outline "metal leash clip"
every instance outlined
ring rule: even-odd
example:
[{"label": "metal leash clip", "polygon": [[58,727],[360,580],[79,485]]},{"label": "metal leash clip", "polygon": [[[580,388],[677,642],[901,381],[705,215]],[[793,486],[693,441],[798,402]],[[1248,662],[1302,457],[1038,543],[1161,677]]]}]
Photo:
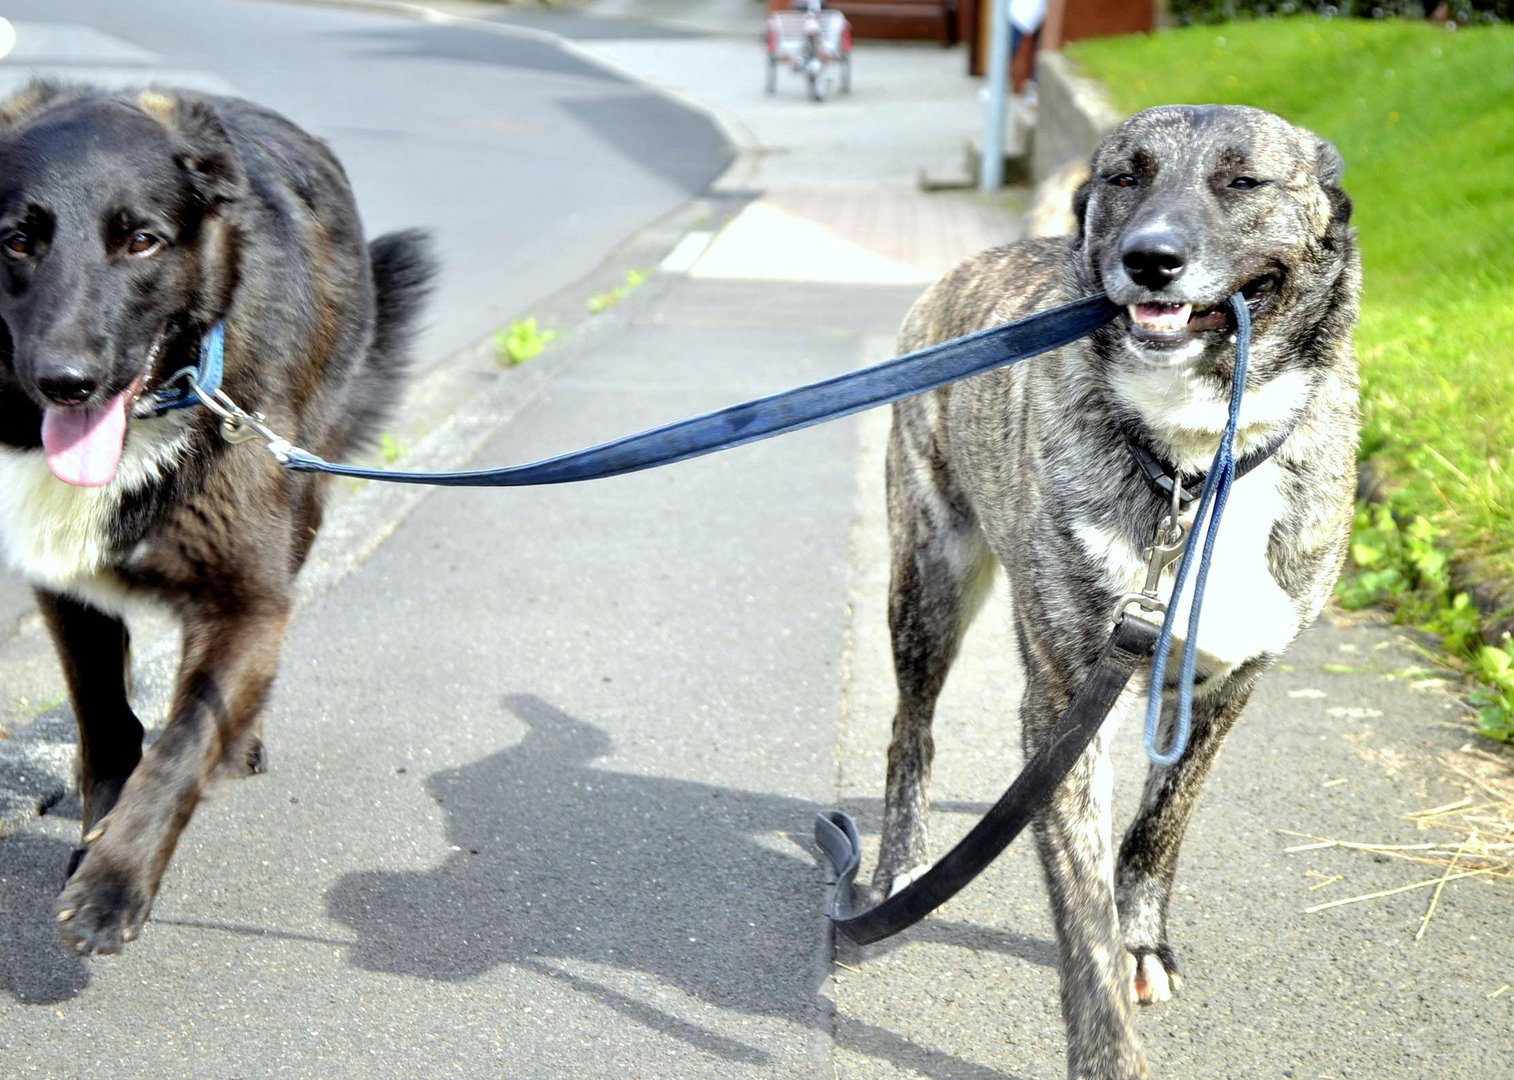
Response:
[{"label": "metal leash clip", "polygon": [[218,388],[208,393],[202,388],[192,372],[186,372],[183,376],[199,401],[221,419],[220,431],[227,443],[238,444],[262,438],[272,456],[281,464],[287,464],[292,453],[298,450],[290,441],[267,427],[263,413],[245,411]]},{"label": "metal leash clip", "polygon": [[1119,623],[1130,605],[1137,605],[1144,611],[1164,615],[1168,606],[1160,598],[1159,588],[1161,575],[1169,565],[1181,558],[1186,545],[1186,534],[1180,519],[1183,490],[1180,477],[1174,476],[1170,512],[1162,518],[1158,525],[1152,542],[1143,552],[1146,562],[1146,574],[1141,591],[1121,595],[1116,601],[1113,612],[1113,621]]}]

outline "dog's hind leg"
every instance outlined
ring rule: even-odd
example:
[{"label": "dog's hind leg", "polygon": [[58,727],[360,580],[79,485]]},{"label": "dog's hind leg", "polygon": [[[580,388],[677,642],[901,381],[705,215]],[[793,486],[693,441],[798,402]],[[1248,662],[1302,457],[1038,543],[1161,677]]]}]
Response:
[{"label": "dog's hind leg", "polygon": [[113,953],[138,934],[179,837],[209,783],[231,748],[241,746],[256,722],[275,674],[278,653],[292,608],[286,592],[272,592],[255,598],[243,597],[222,607],[206,601],[186,622],[184,653],[173,703],[166,726],[127,781],[114,808],[99,823],[87,843],[84,857],[56,903],[61,933],[72,949],[80,954]]},{"label": "dog's hind leg", "polygon": [[[1034,820],[1034,832],[1047,884],[1058,944],[1061,996],[1068,1041],[1068,1075],[1071,1080],[1134,1080],[1145,1075],[1146,1065],[1132,1026],[1129,964],[1121,938],[1115,899],[1112,830],[1113,773],[1103,733],[1089,746]],[[1051,685],[1044,676],[1029,674],[1022,705],[1025,751],[1028,758],[1050,731],[1072,695]]]},{"label": "dog's hind leg", "polygon": [[928,863],[928,786],[934,749],[931,730],[935,705],[966,629],[986,596],[996,565],[968,503],[951,485],[946,471],[936,465],[923,403],[908,403],[908,409],[897,410],[886,459],[892,565],[889,599],[889,617],[898,700],[888,752],[882,838],[874,886],[884,896],[912,880]]},{"label": "dog's hind leg", "polygon": [[[141,758],[144,729],[128,702],[129,673],[128,630],[120,620],[73,598],[38,589],[35,597],[55,643],[74,710],[79,736],[79,786],[83,806],[82,835],[88,837],[117,801],[128,778]],[[83,847],[75,851],[67,868],[71,876],[83,854]]]},{"label": "dog's hind leg", "polygon": [[1168,938],[1167,911],[1181,843],[1205,779],[1222,742],[1247,702],[1258,664],[1237,671],[1218,692],[1198,697],[1194,702],[1193,726],[1187,751],[1172,767],[1151,765],[1145,782],[1141,804],[1121,844],[1116,875],[1118,907],[1125,946],[1135,960],[1132,996],[1141,1003],[1166,1002],[1179,988],[1178,964]]}]

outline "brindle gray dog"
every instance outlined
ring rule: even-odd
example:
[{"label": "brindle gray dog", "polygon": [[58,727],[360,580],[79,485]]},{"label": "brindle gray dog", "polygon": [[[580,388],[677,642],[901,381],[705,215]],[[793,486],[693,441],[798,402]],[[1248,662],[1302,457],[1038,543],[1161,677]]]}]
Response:
[{"label": "brindle gray dog", "polygon": [[[1146,1071],[1132,1023],[1132,1001],[1166,1000],[1178,980],[1165,917],[1179,846],[1203,778],[1261,673],[1322,609],[1344,560],[1355,485],[1357,382],[1351,345],[1361,275],[1339,156],[1328,142],[1256,108],[1183,106],[1140,112],[1103,141],[1075,201],[1078,235],[992,249],[965,262],[921,297],[904,324],[899,348],[912,350],[1101,291],[1127,312],[1090,338],[1011,369],[996,372],[896,405],[887,463],[893,557],[890,614],[899,699],[892,735],[877,889],[896,889],[927,863],[927,796],[934,704],[968,625],[1000,564],[1008,575],[1025,686],[1021,710],[1026,753],[1039,744],[1083,680],[1109,634],[1115,599],[1143,585],[1143,556],[1169,506],[1137,468],[1130,444],[1138,443],[1190,484],[1208,467],[1225,423],[1236,332],[1225,299],[1239,290],[1249,302],[1254,337],[1236,447],[1238,459],[1287,433],[1276,454],[1236,483],[1215,550],[1202,627],[1192,742],[1176,766],[1151,769],[1139,811],[1116,857],[1112,845],[1107,725],[1034,824],[1058,937],[1070,1077],[1127,1080]],[[1135,687],[1115,712],[1138,708],[1146,688]]]}]

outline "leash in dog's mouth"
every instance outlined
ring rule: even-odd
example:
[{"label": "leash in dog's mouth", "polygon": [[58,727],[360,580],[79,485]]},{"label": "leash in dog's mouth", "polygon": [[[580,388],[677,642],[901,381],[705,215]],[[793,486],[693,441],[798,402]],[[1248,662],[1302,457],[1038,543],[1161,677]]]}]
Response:
[{"label": "leash in dog's mouth", "polygon": [[[1142,345],[1158,348],[1176,347],[1205,334],[1235,333],[1237,327],[1232,299],[1212,304],[1198,304],[1191,302],[1140,301],[1127,304],[1125,308],[1130,336]],[[1280,283],[1278,274],[1269,273],[1244,284],[1237,293],[1244,298],[1253,322],[1276,292]]]},{"label": "leash in dog's mouth", "polygon": [[[1162,623],[1153,658],[1144,734],[1144,746],[1153,765],[1172,766],[1185,754],[1191,728],[1192,701],[1196,676],[1199,624],[1206,583],[1221,520],[1231,487],[1239,474],[1234,449],[1246,379],[1251,339],[1250,306],[1243,293],[1236,293],[1229,302],[1236,323],[1235,356],[1227,418],[1214,458],[1204,479],[1201,497],[1192,519]],[[1170,742],[1166,749],[1159,749],[1160,727],[1166,667],[1173,643],[1175,616],[1191,570],[1197,567],[1186,630]],[[1160,525],[1150,551],[1167,551],[1165,530],[1177,530],[1181,488],[1174,491],[1172,510]],[[1277,451],[1292,427],[1265,449],[1265,456],[1247,462],[1248,471]],[[1146,594],[1153,594],[1154,575],[1148,574]],[[1202,535],[1201,544],[1194,541]]]}]

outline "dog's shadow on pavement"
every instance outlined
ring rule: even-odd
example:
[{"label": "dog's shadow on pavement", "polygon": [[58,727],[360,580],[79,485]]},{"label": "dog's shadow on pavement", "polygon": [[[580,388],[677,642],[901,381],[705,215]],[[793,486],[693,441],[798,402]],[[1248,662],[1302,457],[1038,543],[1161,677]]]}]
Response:
[{"label": "dog's shadow on pavement", "polygon": [[4,863],[0,870],[0,984],[16,1001],[29,1005],[53,1004],[73,999],[89,985],[88,962],[67,953],[57,933],[54,905],[73,846],[60,840],[22,832],[4,839]]},{"label": "dog's shadow on pavement", "polygon": [[[764,1064],[768,1053],[648,1003],[641,980],[618,979],[618,971],[648,975],[708,1005],[812,1027],[825,1022],[816,1007],[818,986],[827,973],[822,944],[820,874],[804,834],[818,808],[806,801],[682,780],[611,771],[593,764],[613,749],[607,734],[531,695],[512,695],[504,704],[529,727],[522,742],[467,766],[433,774],[427,791],[446,809],[449,856],[442,865],[426,871],[367,871],[345,875],[326,896],[330,916],[356,932],[349,959],[364,969],[425,979],[465,980],[507,964],[550,978],[630,1019],[730,1062]],[[918,1060],[920,1049],[895,1036],[893,1044],[870,1037],[865,1053]],[[937,1075],[991,1076],[976,1065],[953,1058]]]}]

